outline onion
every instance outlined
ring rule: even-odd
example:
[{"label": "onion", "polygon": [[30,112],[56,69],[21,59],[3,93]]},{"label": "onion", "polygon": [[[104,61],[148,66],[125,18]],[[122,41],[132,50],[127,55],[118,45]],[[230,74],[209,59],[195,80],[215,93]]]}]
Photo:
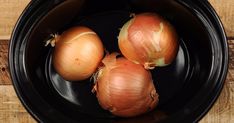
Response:
[{"label": "onion", "polygon": [[175,58],[177,54],[178,50],[178,37],[175,30],[170,23],[158,15],[153,13],[144,13],[136,15],[134,17],[124,24],[119,34],[118,41],[119,47],[123,55],[128,59],[138,64],[142,64],[147,69],[153,69],[157,66],[165,66],[170,64]]},{"label": "onion", "polygon": [[52,59],[53,65],[58,74],[64,78],[66,80],[72,81],[76,81],[83,80],[88,78],[97,70],[98,66],[102,59],[104,54],[104,50],[103,45],[100,39],[96,33],[90,29],[86,27],[78,26],[80,27],[74,27],[69,29],[61,34],[60,36],[56,35],[52,41],[50,41],[52,44],[55,43],[55,48],[53,53],[53,57]]},{"label": "onion", "polygon": [[113,114],[117,116],[126,117],[130,117],[139,115],[144,113],[150,111],[155,108],[158,102],[158,95],[154,86],[151,74],[148,70],[144,69],[142,65],[136,64],[130,61],[123,57],[117,58],[116,60],[116,52],[105,57],[102,61],[104,65],[97,73],[94,87],[92,92],[96,92],[96,96],[100,104],[104,109],[108,110]]}]

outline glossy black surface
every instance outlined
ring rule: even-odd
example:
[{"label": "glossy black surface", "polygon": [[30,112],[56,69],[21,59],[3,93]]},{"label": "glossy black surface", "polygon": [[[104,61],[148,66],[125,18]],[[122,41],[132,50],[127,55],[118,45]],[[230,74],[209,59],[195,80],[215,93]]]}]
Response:
[{"label": "glossy black surface", "polygon": [[[68,1],[57,0],[45,1],[39,0],[31,2],[19,20],[12,36],[9,53],[9,61],[12,79],[16,91],[20,99],[26,108],[38,121],[45,122],[110,122],[125,123],[146,122],[150,123],[157,122],[196,122],[208,111],[219,94],[221,90],[226,76],[228,63],[228,51],[226,37],[222,25],[208,2],[204,1],[162,0],[112,0],[114,1],[104,0],[95,1],[93,0],[66,0]],[[66,81],[59,76],[53,68],[51,61],[52,47],[44,47],[45,41],[51,33],[60,33],[70,27],[77,25],[84,25],[89,27],[99,34],[102,40],[106,49],[111,52],[118,51],[117,38],[119,30],[122,26],[129,18],[131,13],[140,13],[143,12],[154,12],[158,13],[172,23],[176,29],[180,38],[180,48],[177,57],[173,63],[167,67],[157,68],[151,71],[154,79],[154,83],[160,96],[160,101],[158,107],[153,111],[138,117],[125,119],[116,117],[105,111],[100,107],[95,96],[91,91],[93,84],[89,79],[82,82],[70,82]]]}]

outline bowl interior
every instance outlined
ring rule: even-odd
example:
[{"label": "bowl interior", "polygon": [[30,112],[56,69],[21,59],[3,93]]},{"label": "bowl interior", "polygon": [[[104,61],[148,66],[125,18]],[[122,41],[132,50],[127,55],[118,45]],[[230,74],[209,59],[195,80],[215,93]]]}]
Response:
[{"label": "bowl interior", "polygon": [[[206,23],[199,18],[197,13],[180,1],[161,0],[140,0],[136,1],[132,0],[117,0],[113,1],[103,0],[99,1],[85,0],[72,0],[57,3],[44,15],[35,23],[24,44],[21,48],[23,49],[23,65],[29,79],[28,86],[32,86],[40,96],[49,106],[53,112],[59,113],[67,118],[75,121],[79,121],[85,117],[96,119],[105,119],[105,121],[122,122],[154,122],[168,119],[175,114],[179,112],[183,114],[190,114],[193,110],[192,106],[199,106],[199,102],[193,101],[201,92],[202,88],[215,84],[210,82],[212,72],[214,68],[214,54],[217,49],[213,43],[214,37],[211,31],[207,28]],[[50,34],[56,33],[60,33],[72,26],[83,25],[87,26],[94,30],[101,38],[106,49],[110,52],[119,52],[117,37],[120,29],[124,23],[130,19],[130,13],[140,13],[143,12],[154,12],[159,14],[169,21],[176,29],[179,36],[180,46],[178,54],[174,62],[170,66],[158,68],[151,70],[155,86],[160,96],[158,107],[153,111],[141,116],[133,118],[123,119],[114,116],[100,107],[95,96],[91,91],[94,82],[89,79],[81,82],[70,82],[65,80],[58,75],[51,64],[53,48],[49,46],[45,47],[45,40],[48,39]],[[199,97],[201,100],[205,97]]]}]

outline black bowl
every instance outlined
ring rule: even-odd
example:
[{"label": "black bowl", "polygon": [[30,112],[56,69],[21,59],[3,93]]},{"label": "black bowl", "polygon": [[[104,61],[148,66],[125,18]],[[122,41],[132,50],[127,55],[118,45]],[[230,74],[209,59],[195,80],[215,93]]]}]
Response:
[{"label": "black bowl", "polygon": [[[9,62],[11,75],[16,92],[21,101],[28,111],[37,121],[44,122],[100,122],[137,123],[168,122],[195,122],[201,119],[210,108],[218,96],[223,86],[226,77],[228,66],[228,48],[225,33],[221,23],[215,12],[207,1],[203,0],[103,0],[35,0],[29,4],[19,19],[14,30],[11,40],[9,50]],[[66,81],[58,75],[51,64],[51,55],[53,48],[49,47],[45,47],[45,40],[53,33],[60,33],[72,26],[81,25],[87,26],[94,30],[101,38],[107,50],[111,52],[119,51],[117,41],[119,30],[122,26],[129,18],[131,13],[140,13],[142,12],[153,12],[158,13],[172,23],[176,29],[178,33],[180,41],[180,48],[176,59],[170,66],[155,69],[151,71],[153,76],[154,82],[160,96],[159,105],[155,110],[138,117],[130,118],[120,118],[112,115],[100,107],[95,96],[91,91],[93,83],[88,79],[83,82],[72,82]]]}]

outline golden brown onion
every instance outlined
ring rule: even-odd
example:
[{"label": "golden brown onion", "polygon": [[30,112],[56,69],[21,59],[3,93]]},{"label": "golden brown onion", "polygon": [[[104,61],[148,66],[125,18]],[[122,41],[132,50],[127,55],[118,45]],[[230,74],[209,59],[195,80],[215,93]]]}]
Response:
[{"label": "golden brown onion", "polygon": [[156,92],[150,72],[144,69],[142,65],[136,64],[122,57],[116,59],[116,53],[104,57],[103,62],[104,66],[98,71],[95,85],[92,91],[96,93],[99,103],[104,109],[109,110],[113,114],[117,116],[126,117],[130,117],[139,115],[147,112],[155,108],[158,102],[158,95]]},{"label": "golden brown onion", "polygon": [[100,39],[96,33],[90,29],[86,27],[80,27],[74,27],[69,29],[63,33],[59,36],[55,36],[55,48],[53,54],[53,60],[52,58],[53,65],[58,74],[62,76],[65,80],[73,81],[77,81],[86,79],[88,78],[94,73],[102,59],[104,54],[104,50],[103,45]]},{"label": "golden brown onion", "polygon": [[153,13],[143,13],[141,14],[135,15],[135,16],[126,23],[125,23],[120,32],[118,39],[119,47],[123,55],[128,59],[136,63],[141,64],[147,69],[152,69],[157,66],[165,66],[171,63],[175,58],[177,54],[178,50],[178,37],[175,30],[170,23],[158,15]]}]

